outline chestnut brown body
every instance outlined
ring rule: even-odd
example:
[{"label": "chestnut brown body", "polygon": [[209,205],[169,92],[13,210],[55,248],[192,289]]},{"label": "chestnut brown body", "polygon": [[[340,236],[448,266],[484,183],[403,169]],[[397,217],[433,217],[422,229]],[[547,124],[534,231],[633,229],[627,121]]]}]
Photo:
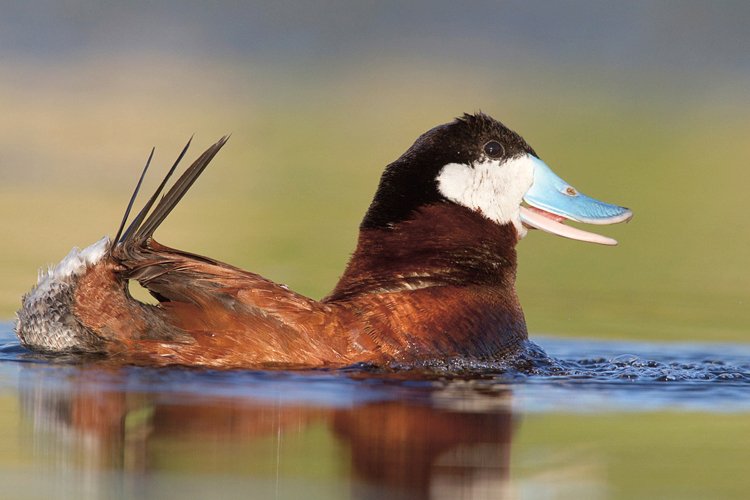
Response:
[{"label": "chestnut brown body", "polygon": [[[433,205],[420,210],[415,217],[388,230],[362,229],[357,249],[333,293],[321,301],[312,300],[257,275],[205,258],[165,247],[152,240],[136,248],[122,247],[81,277],[75,292],[73,309],[83,327],[98,333],[103,342],[95,349],[127,362],[222,367],[286,367],[343,366],[355,363],[389,364],[456,358],[497,359],[517,348],[526,337],[524,317],[514,291],[516,231],[510,226],[496,226],[475,212],[451,205]],[[125,285],[128,279],[137,279],[161,301],[158,305],[147,305],[130,298]]]}]

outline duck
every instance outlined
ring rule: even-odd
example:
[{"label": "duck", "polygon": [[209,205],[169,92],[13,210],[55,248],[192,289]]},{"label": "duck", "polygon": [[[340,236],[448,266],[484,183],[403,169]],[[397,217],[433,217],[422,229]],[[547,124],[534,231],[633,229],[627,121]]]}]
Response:
[{"label": "duck", "polygon": [[[513,355],[529,341],[525,318],[515,288],[517,261],[516,246],[531,228],[574,240],[604,245],[617,245],[615,239],[564,224],[569,221],[603,225],[630,221],[632,210],[588,197],[558,177],[521,136],[488,115],[480,112],[464,115],[424,132],[399,158],[385,167],[372,201],[361,222],[356,247],[334,289],[321,300],[309,298],[271,280],[214,259],[162,245],[153,238],[156,231],[228,140],[227,136],[212,145],[186,169],[160,199],[170,179],[188,150],[189,141],[154,193],[130,221],[130,214],[154,153],[152,149],[114,238],[105,237],[84,249],[74,248],[60,263],[40,273],[37,283],[23,298],[14,329],[23,347],[48,354],[98,355],[119,363],[160,366],[177,365],[224,369],[287,369],[338,368],[362,364],[381,367],[414,365],[455,360],[501,360]],[[131,297],[128,284],[134,279],[157,300],[148,304]]]}]

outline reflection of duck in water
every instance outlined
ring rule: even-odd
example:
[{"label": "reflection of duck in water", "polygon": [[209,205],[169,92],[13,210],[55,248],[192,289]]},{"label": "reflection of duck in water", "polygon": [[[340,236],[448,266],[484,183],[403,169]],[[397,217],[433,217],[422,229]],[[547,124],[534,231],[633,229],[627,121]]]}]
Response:
[{"label": "reflection of duck in water", "polygon": [[[43,351],[104,353],[128,362],[222,367],[341,366],[359,362],[379,364],[423,362],[438,359],[498,359],[518,349],[527,338],[525,321],[514,287],[516,268],[515,245],[529,226],[574,239],[613,245],[615,240],[560,224],[565,219],[605,225],[631,219],[631,211],[585,197],[555,175],[520,136],[484,114],[468,115],[427,132],[401,157],[386,168],[373,201],[361,225],[358,245],[339,283],[328,297],[317,302],[261,277],[205,257],[165,247],[152,239],[154,232],[224,144],[224,138],[207,150],[182,176],[149,214],[160,192],[156,193],[125,231],[120,230],[114,240],[104,239],[81,251],[74,250],[27,295],[18,316],[17,334],[26,346]],[[144,304],[129,297],[127,282],[134,278],[160,302],[157,306]]]},{"label": "reflection of duck in water", "polygon": [[[400,389],[380,400],[335,407],[188,393],[177,396],[168,392],[149,393],[121,389],[139,381],[129,379],[126,371],[89,364],[82,367],[63,367],[64,377],[44,366],[29,365],[23,369],[22,408],[25,420],[33,424],[35,460],[52,465],[51,472],[59,471],[57,495],[86,498],[118,497],[113,491],[131,493],[122,497],[151,498],[173,483],[179,493],[187,484],[199,491],[210,486],[214,492],[221,477],[220,496],[233,497],[272,498],[281,491],[280,498],[312,497],[393,498],[504,498],[509,489],[510,446],[514,428],[510,392],[501,387],[492,391],[456,380],[421,389],[413,400]],[[333,487],[339,494],[319,494]],[[304,485],[306,495],[292,494]],[[179,496],[173,489],[168,498]]]}]

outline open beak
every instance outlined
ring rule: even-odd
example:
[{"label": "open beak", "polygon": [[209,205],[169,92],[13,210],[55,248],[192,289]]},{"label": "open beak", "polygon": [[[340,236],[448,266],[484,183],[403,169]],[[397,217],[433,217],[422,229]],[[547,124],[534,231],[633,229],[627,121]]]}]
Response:
[{"label": "open beak", "polygon": [[530,155],[534,168],[534,179],[531,187],[523,198],[529,207],[521,206],[521,221],[527,226],[572,239],[607,245],[616,245],[617,241],[611,238],[582,230],[562,224],[564,220],[603,225],[629,221],[633,215],[629,209],[623,207],[602,202],[587,196],[579,192],[556,175],[542,160]]}]

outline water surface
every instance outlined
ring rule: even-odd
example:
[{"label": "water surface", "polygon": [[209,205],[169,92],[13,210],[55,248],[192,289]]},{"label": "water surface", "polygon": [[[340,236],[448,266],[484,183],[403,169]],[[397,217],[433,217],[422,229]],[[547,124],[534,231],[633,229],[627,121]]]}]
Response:
[{"label": "water surface", "polygon": [[743,497],[750,483],[744,472],[750,455],[747,438],[750,434],[750,345],[732,344],[658,344],[534,338],[544,349],[533,347],[512,369],[478,365],[473,373],[384,373],[356,367],[339,371],[274,372],[131,367],[36,356],[20,347],[8,322],[0,327],[0,443],[0,480],[19,498],[217,498],[550,498]]}]

